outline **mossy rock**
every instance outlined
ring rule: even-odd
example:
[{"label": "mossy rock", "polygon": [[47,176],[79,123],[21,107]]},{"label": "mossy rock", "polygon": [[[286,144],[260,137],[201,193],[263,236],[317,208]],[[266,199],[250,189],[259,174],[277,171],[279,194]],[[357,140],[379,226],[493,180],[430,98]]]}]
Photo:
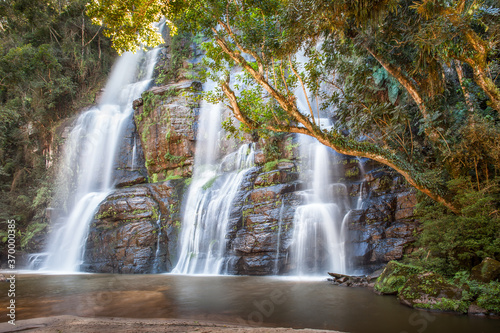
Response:
[{"label": "mossy rock", "polygon": [[500,262],[494,259],[486,257],[478,266],[472,267],[470,279],[478,281],[488,283],[491,281],[498,280],[500,277]]},{"label": "mossy rock", "polygon": [[406,282],[410,276],[414,275],[422,271],[422,269],[418,267],[413,266],[399,263],[395,261],[390,261],[387,265],[382,273],[377,280],[374,286],[374,289],[377,293],[389,295],[398,293],[399,289],[401,289]]},{"label": "mossy rock", "polygon": [[401,303],[414,308],[452,312],[465,313],[467,312],[470,302],[462,299],[462,290],[456,286],[448,282],[445,278],[438,274],[433,272],[422,272],[411,276],[400,291],[398,297]]}]

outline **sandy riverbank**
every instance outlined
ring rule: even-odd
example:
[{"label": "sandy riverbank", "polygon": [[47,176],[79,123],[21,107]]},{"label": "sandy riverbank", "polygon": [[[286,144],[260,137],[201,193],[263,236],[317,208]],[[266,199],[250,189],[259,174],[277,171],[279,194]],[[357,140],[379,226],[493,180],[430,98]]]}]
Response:
[{"label": "sandy riverbank", "polygon": [[217,333],[221,332],[254,333],[283,333],[287,332],[300,333],[339,333],[335,331],[323,330],[261,327],[249,327],[227,324],[203,321],[175,319],[141,319],[119,318],[88,318],[65,315],[50,317],[38,318],[16,321],[16,326],[6,323],[0,323],[0,333],[7,332],[26,332],[49,333],[71,333],[75,332],[84,333],[95,333],[99,332],[114,333],[127,333],[146,332],[150,333],[163,332],[190,332]]}]

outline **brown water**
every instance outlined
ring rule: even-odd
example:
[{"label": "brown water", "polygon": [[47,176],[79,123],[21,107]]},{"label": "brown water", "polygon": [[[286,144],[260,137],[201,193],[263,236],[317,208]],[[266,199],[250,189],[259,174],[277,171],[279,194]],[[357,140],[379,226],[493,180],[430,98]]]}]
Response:
[{"label": "brown water", "polygon": [[[218,321],[263,326],[333,329],[348,332],[421,332],[500,332],[500,321],[484,318],[418,311],[403,306],[392,296],[378,296],[368,289],[360,288],[346,288],[332,285],[325,281],[297,281],[268,277],[222,276],[140,275],[83,274],[79,275],[18,275],[16,283],[16,320],[38,317],[66,314],[90,317],[106,316],[140,318],[177,318]],[[7,322],[6,311],[8,283],[0,283],[0,322]]]}]

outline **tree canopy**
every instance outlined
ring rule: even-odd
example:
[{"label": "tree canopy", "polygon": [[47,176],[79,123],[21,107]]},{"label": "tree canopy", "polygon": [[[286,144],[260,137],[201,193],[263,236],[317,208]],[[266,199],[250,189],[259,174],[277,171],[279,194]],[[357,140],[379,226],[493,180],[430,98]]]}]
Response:
[{"label": "tree canopy", "polygon": [[[153,22],[163,15],[175,28],[204,34],[212,40],[205,44],[207,64],[211,69],[211,77],[219,83],[219,89],[208,95],[211,99],[225,102],[246,131],[300,133],[312,136],[340,153],[372,159],[395,169],[412,185],[428,196],[458,214],[464,206],[456,196],[459,190],[449,183],[461,181],[462,188],[478,191],[495,191],[500,163],[500,135],[499,123],[500,101],[500,9],[497,1],[391,0],[326,1],[322,0],[207,0],[199,1],[93,0],[88,6],[88,12],[95,22],[104,24],[115,46],[123,50],[133,50],[141,43],[158,43],[157,39],[150,36]],[[324,113],[336,120],[333,129],[321,127],[317,117]],[[306,106],[300,109],[297,97],[307,91]],[[240,75],[232,75],[230,69],[236,67],[243,69]],[[234,129],[232,122],[226,122],[227,129]],[[492,211],[498,213],[498,207],[488,207]]]}]

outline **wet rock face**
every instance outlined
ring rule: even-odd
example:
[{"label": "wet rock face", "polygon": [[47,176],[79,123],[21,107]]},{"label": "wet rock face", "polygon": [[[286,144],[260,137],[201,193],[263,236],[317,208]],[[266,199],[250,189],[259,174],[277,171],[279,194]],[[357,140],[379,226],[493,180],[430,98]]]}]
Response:
[{"label": "wet rock face", "polygon": [[155,181],[162,180],[171,175],[190,176],[194,159],[196,122],[199,105],[195,98],[197,92],[201,90],[201,82],[185,80],[180,82],[153,88],[144,94],[142,99],[134,102],[135,112],[134,116],[138,132],[144,153],[145,163],[149,177]]},{"label": "wet rock face", "polygon": [[90,227],[82,270],[89,272],[112,273],[152,273],[170,271],[174,257],[180,218],[177,204],[180,200],[185,183],[181,180],[173,180],[162,183],[138,185],[127,188],[118,189],[108,196],[100,206]]},{"label": "wet rock face", "polygon": [[[365,184],[365,198],[363,202],[363,208],[351,212],[349,225],[352,260],[355,267],[372,270],[389,261],[402,258],[404,254],[411,250],[411,245],[415,240],[414,234],[418,229],[419,225],[413,214],[416,203],[416,192],[404,185],[400,177],[388,171],[375,171],[367,174]],[[353,194],[352,189],[357,190],[356,185],[350,189]]]},{"label": "wet rock face", "polygon": [[[134,122],[126,123],[125,133],[129,133],[120,148],[115,174],[117,190],[102,203],[90,230],[85,257],[84,270],[94,272],[133,273],[148,273],[156,271],[169,271],[177,260],[177,235],[181,223],[180,212],[182,205],[183,179],[173,181],[171,176],[191,177],[194,160],[196,131],[199,103],[194,97],[202,89],[199,81],[183,80],[179,82],[152,88],[134,103]],[[297,207],[305,203],[301,193],[305,182],[299,178],[296,144],[292,136],[286,135],[273,144],[278,151],[279,159],[269,160],[271,155],[264,139],[258,140],[254,162],[259,166],[248,173],[232,205],[227,236],[227,269],[229,274],[260,275],[281,274],[295,270],[290,257],[292,245],[294,215]],[[332,165],[331,176],[346,184],[332,188],[332,196],[342,201],[344,211],[355,206],[360,196],[364,203],[349,214],[350,269],[372,271],[388,261],[401,258],[414,240],[413,234],[419,228],[412,211],[416,202],[415,193],[405,186],[400,177],[377,164],[369,161],[362,163],[356,158],[329,153]],[[228,140],[221,144],[221,153],[225,154],[238,148],[241,143]],[[248,142],[259,139],[247,135]],[[156,183],[166,179],[172,179],[163,183]],[[157,245],[160,230],[159,249]]]},{"label": "wet rock face", "polygon": [[142,147],[142,145],[135,126],[134,120],[131,118],[126,120],[123,131],[124,135],[117,153],[117,157],[114,169],[115,187],[121,187],[130,186],[147,182],[147,170],[145,167],[144,153]]},{"label": "wet rock face", "polygon": [[292,238],[292,227],[295,208],[299,203],[296,193],[298,182],[293,162],[288,169],[282,169],[265,173],[261,173],[259,168],[248,174],[243,184],[241,192],[233,204],[235,208],[232,213],[229,225],[229,239],[228,243],[229,257],[229,273],[241,275],[270,275],[284,272],[288,269],[286,260]]}]

